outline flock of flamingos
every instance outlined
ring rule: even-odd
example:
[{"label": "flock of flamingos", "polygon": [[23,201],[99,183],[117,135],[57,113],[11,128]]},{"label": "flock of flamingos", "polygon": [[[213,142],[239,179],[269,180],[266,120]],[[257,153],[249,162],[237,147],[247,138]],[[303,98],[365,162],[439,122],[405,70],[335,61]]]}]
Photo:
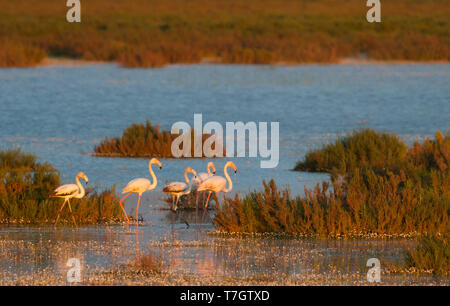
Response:
[{"label": "flock of flamingos", "polygon": [[[186,195],[193,191],[201,192],[205,191],[209,193],[205,203],[202,204],[204,211],[202,221],[204,217],[207,209],[209,199],[212,192],[216,193],[218,199],[220,191],[226,193],[231,191],[233,186],[231,179],[227,172],[227,168],[232,167],[236,175],[237,169],[233,161],[228,161],[224,167],[224,174],[225,178],[214,174],[216,170],[213,163],[209,162],[207,166],[207,173],[202,172],[197,175],[196,171],[188,166],[183,173],[186,182],[172,182],[163,187],[163,192],[172,195],[173,199],[171,209],[174,213],[177,209],[178,201],[181,196]],[[157,179],[155,173],[153,172],[152,165],[158,165],[161,170],[162,166],[160,161],[153,157],[149,163],[148,168],[153,182],[146,178],[137,178],[130,181],[122,191],[125,196],[118,202],[122,209],[127,220],[127,227],[130,221],[122,203],[131,193],[138,193],[138,199],[136,211],[136,220],[138,220],[139,206],[142,193],[146,191],[153,190],[157,185]],[[52,197],[64,198],[64,202],[59,210],[55,225],[57,224],[61,212],[67,202],[74,224],[77,225],[71,208],[70,199],[75,198],[83,198],[85,195],[85,190],[79,179],[83,179],[88,184],[88,178],[82,171],[76,175],[76,184],[65,184],[55,189],[51,196]],[[190,180],[188,177],[188,173],[194,174]],[[197,194],[197,202],[198,200],[198,192]],[[226,186],[228,181],[228,188]],[[188,226],[190,225],[185,221]]]}]

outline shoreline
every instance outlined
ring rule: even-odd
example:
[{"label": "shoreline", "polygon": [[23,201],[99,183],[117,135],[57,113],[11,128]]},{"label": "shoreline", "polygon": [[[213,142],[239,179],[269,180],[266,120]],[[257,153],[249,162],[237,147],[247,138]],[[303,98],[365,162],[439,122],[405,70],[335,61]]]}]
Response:
[{"label": "shoreline", "polygon": [[[130,68],[121,66],[119,62],[97,61],[93,61],[81,59],[58,57],[45,57],[38,65],[27,67],[30,68],[34,67],[39,68],[45,67],[54,68],[71,68],[88,67],[96,65],[109,64],[116,64],[118,68],[137,69],[158,69],[183,65],[249,65],[272,66],[297,66],[320,65],[324,66],[333,65],[394,65],[417,64],[449,64],[449,61],[424,61],[402,60],[379,60],[366,58],[352,57],[342,58],[335,62],[292,62],[280,61],[269,64],[264,64],[224,63],[218,58],[213,58],[209,57],[203,59],[197,63],[174,63],[165,65],[161,67],[155,68],[142,67]],[[10,68],[19,68],[17,67],[7,67]]]}]

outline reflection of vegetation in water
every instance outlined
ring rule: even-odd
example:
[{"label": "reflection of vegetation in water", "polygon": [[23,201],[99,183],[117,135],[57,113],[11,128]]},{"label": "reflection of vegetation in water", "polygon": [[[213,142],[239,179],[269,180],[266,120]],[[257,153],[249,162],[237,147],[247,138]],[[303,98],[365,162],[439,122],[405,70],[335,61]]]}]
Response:
[{"label": "reflection of vegetation in water", "polygon": [[[115,157],[172,157],[172,142],[176,137],[180,137],[176,134],[172,135],[169,131],[161,131],[158,125],[153,126],[148,119],[145,124],[133,124],[125,129],[121,137],[107,138],[94,147],[94,156]],[[191,132],[191,156],[194,156],[194,131]],[[205,140],[212,136],[208,134],[202,134],[202,148]],[[212,149],[214,149],[216,145],[212,145]]]},{"label": "reflection of vegetation in water", "polygon": [[153,0],[117,1],[112,5],[110,0],[93,0],[82,4],[82,25],[68,23],[64,17],[68,9],[63,5],[57,6],[50,0],[41,0],[31,6],[28,1],[19,0],[12,6],[6,1],[0,2],[0,25],[3,30],[0,34],[0,66],[25,66],[37,63],[46,55],[105,61],[117,61],[128,67],[158,67],[170,63],[188,63],[199,62],[204,58],[226,63],[321,62],[333,62],[343,57],[358,56],[362,53],[371,58],[387,60],[441,60],[448,61],[450,57],[448,1],[414,1],[400,0],[383,3],[382,13],[383,22],[379,24],[368,23],[364,17],[368,9],[361,0],[343,1],[338,5],[332,0],[309,1],[283,0],[249,1],[235,0],[196,0],[187,2],[183,0]]},{"label": "reflection of vegetation in water", "polygon": [[[352,161],[342,167],[339,160],[331,162],[326,158],[317,158],[325,163],[313,166],[323,169],[332,169],[332,191],[328,183],[319,184],[312,190],[305,190],[305,196],[292,198],[288,189],[279,190],[273,180],[264,184],[264,190],[252,192],[244,197],[226,198],[224,205],[218,210],[214,222],[218,230],[230,232],[279,232],[293,234],[346,235],[374,234],[381,235],[439,232],[447,232],[450,201],[450,170],[449,166],[450,152],[450,139],[448,135],[444,137],[437,131],[435,140],[426,140],[423,144],[414,143],[406,155],[401,144],[393,137],[367,131],[363,131],[347,137],[346,141],[353,143],[353,138],[363,138],[347,148],[341,148],[342,139],[335,144],[309,154],[316,156],[332,156],[334,151],[338,151],[344,160]],[[381,152],[379,146],[384,148],[388,144],[394,144],[395,148],[386,155]],[[346,171],[343,175],[339,175],[342,170]]]},{"label": "reflection of vegetation in water", "polygon": [[[59,175],[53,167],[47,163],[37,163],[35,155],[24,153],[17,149],[11,149],[9,150],[0,152],[0,222],[7,223],[31,223],[54,222],[59,209],[62,203],[60,199],[48,198],[54,189],[60,185],[60,179]],[[118,200],[114,188],[111,190],[106,190],[100,193],[92,192],[82,199],[77,199],[72,201],[72,206],[75,217],[80,223],[94,223],[121,220],[122,216],[120,208],[117,204]],[[63,219],[70,218],[68,210],[63,210],[61,217]]]}]

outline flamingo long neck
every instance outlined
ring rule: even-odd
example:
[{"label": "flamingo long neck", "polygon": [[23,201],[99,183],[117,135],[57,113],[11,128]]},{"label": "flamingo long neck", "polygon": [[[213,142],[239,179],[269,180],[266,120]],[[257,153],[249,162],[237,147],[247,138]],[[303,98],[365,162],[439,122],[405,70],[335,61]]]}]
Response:
[{"label": "flamingo long neck", "polygon": [[187,173],[188,175],[188,171],[185,171],[184,174],[185,181],[186,181],[189,186],[190,184],[190,182]]},{"label": "flamingo long neck", "polygon": [[79,198],[83,198],[85,194],[85,190],[83,186],[80,182],[78,175],[76,178],[76,182],[78,186],[79,190],[78,194],[74,197]]},{"label": "flamingo long neck", "polygon": [[212,176],[213,174],[211,170],[212,166],[213,165],[209,165],[207,168],[207,172],[209,176]]},{"label": "flamingo long neck", "polygon": [[152,168],[152,164],[150,162],[149,165],[149,171],[152,178],[152,183],[149,188],[149,190],[154,189],[156,187],[157,183],[157,179],[155,174],[154,173]]},{"label": "flamingo long neck", "polygon": [[222,192],[226,193],[231,191],[233,186],[231,179],[227,172],[227,167],[228,169],[229,165],[225,165],[224,170],[224,174],[227,180],[229,185],[227,189],[222,190]]}]

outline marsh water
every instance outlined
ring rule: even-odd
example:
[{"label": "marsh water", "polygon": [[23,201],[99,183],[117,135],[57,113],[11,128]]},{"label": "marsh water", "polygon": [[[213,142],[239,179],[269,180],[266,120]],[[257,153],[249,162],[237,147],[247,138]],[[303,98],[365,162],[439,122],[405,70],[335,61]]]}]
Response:
[{"label": "marsh water", "polygon": [[[327,174],[290,171],[306,152],[355,129],[366,127],[397,133],[408,143],[433,136],[436,130],[446,131],[450,116],[450,64],[306,65],[302,66],[176,65],[161,69],[124,69],[112,64],[94,64],[89,66],[71,67],[54,66],[22,69],[0,69],[0,148],[18,147],[38,155],[41,161],[47,161],[60,170],[63,182],[73,182],[77,172],[84,171],[93,185],[99,189],[116,185],[119,191],[134,177],[149,177],[146,159],[92,157],[93,146],[106,137],[120,136],[124,128],[134,122],[149,121],[169,130],[174,122],[183,121],[193,125],[194,112],[203,114],[203,122],[216,121],[225,126],[226,122],[280,122],[279,165],[272,169],[260,169],[260,158],[233,158],[239,173],[233,177],[233,194],[262,188],[262,179],[274,179],[279,186],[288,186],[295,195],[329,178]],[[324,265],[332,261],[345,261],[352,270],[365,265],[366,260],[376,253],[391,262],[399,262],[401,251],[414,243],[406,240],[367,241],[361,240],[343,242],[290,240],[263,238],[228,239],[209,234],[214,229],[211,222],[213,210],[202,224],[194,213],[183,213],[192,225],[188,230],[179,217],[167,210],[161,191],[164,182],[183,180],[183,168],[190,166],[199,172],[206,170],[207,159],[161,159],[164,168],[155,170],[159,182],[156,189],[145,194],[140,210],[144,219],[137,236],[134,226],[88,226],[77,229],[62,226],[57,229],[50,227],[0,226],[0,239],[23,243],[56,245],[62,241],[79,245],[76,252],[88,264],[103,267],[126,260],[129,255],[110,254],[94,255],[92,246],[80,245],[87,242],[120,245],[135,253],[137,238],[141,250],[155,247],[155,243],[187,243],[192,245],[170,255],[174,261],[173,269],[187,273],[251,274],[260,269],[269,270],[254,259],[261,255],[247,250],[244,262],[232,260],[233,256],[223,255],[236,244],[261,245],[273,256],[283,256],[289,259],[275,264],[276,270],[289,274],[301,273],[305,268],[295,255],[306,251],[325,256]],[[50,255],[47,260],[12,263],[7,260],[0,261],[3,269],[24,272],[57,265]],[[228,158],[214,159],[219,174],[223,172],[223,166]],[[135,206],[137,197],[130,196],[126,205],[130,212]]]}]

